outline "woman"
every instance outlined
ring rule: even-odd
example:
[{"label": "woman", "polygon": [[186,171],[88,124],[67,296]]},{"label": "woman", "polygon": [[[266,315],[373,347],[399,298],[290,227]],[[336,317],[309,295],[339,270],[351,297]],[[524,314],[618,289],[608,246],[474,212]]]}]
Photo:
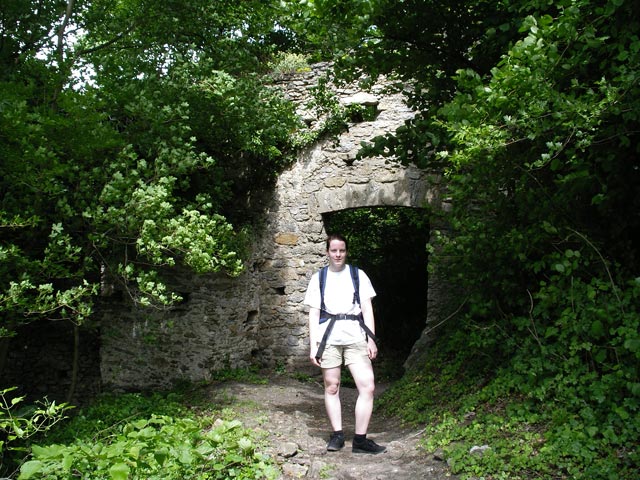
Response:
[{"label": "woman", "polygon": [[[330,235],[326,242],[327,254],[329,262],[321,294],[321,272],[316,272],[312,277],[306,292],[304,303],[310,307],[309,316],[310,359],[313,364],[321,368],[324,382],[324,397],[326,410],[333,430],[327,446],[327,451],[337,451],[344,447],[345,441],[342,425],[342,415],[339,391],[342,365],[347,365],[357,386],[358,394],[355,410],[355,433],[352,445],[352,452],[375,454],[385,452],[386,448],[367,438],[368,425],[372,414],[375,386],[374,375],[371,360],[375,359],[378,352],[375,340],[375,324],[371,299],[376,295],[369,278],[363,271],[347,266],[347,241],[342,235]],[[358,289],[354,284],[351,271],[356,272]],[[330,332],[323,341],[326,331]]]}]

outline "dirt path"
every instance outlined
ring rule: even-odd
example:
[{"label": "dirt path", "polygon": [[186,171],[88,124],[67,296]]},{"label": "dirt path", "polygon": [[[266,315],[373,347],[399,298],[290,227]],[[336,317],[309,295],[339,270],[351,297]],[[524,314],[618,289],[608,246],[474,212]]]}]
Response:
[{"label": "dirt path", "polygon": [[[282,465],[282,480],[296,478],[333,480],[409,480],[427,479],[436,480],[455,478],[448,472],[445,464],[421,452],[416,448],[421,432],[402,428],[397,420],[374,415],[370,425],[368,436],[380,444],[387,446],[387,452],[377,455],[352,454],[351,449],[351,439],[353,435],[353,414],[357,391],[353,388],[341,387],[346,444],[344,449],[338,452],[326,452],[329,429],[323,402],[323,388],[319,382],[305,382],[279,375],[264,385],[247,383],[229,382],[213,386],[211,392],[211,399],[222,406],[227,406],[237,413],[244,426],[268,432],[270,443],[269,453]],[[377,395],[384,391],[385,385],[379,385]]]}]

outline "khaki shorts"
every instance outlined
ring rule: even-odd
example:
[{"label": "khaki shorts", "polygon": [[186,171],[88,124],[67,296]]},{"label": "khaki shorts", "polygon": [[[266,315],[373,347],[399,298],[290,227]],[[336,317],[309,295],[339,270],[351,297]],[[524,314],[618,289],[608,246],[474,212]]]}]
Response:
[{"label": "khaki shorts", "polygon": [[344,365],[347,365],[359,363],[372,363],[368,355],[368,349],[366,340],[349,345],[326,345],[325,349],[322,356],[321,367],[324,368],[333,368],[342,366],[344,359]]}]

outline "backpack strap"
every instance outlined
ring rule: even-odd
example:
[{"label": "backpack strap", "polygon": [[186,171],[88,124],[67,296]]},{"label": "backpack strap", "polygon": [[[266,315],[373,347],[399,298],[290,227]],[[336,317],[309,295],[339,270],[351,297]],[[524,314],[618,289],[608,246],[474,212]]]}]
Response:
[{"label": "backpack strap", "polygon": [[324,323],[328,318],[326,310],[326,306],[324,300],[324,293],[325,289],[328,266],[324,266],[319,272],[319,277],[320,297],[321,301],[320,308],[320,319],[319,323]]},{"label": "backpack strap", "polygon": [[361,305],[360,301],[359,290],[359,274],[358,267],[349,264],[350,271],[353,285],[354,289],[353,304]]},{"label": "backpack strap", "polygon": [[330,320],[325,331],[315,356],[316,360],[320,361],[321,358],[326,347],[326,343],[329,336],[337,319],[334,315]]},{"label": "backpack strap", "polygon": [[[324,266],[319,272],[319,277],[320,299],[321,300],[320,307],[321,312],[320,317],[320,323],[323,323],[329,319],[330,314],[327,313],[324,298],[328,266]],[[359,286],[359,273],[358,267],[349,264],[350,273],[354,289],[353,304],[360,305]]]},{"label": "backpack strap", "polygon": [[327,339],[328,339],[336,321],[339,320],[355,320],[359,322],[361,328],[365,331],[365,335],[373,340],[377,345],[378,339],[368,326],[365,323],[362,314],[356,315],[336,314],[338,315],[329,315],[329,324],[328,324],[318,348],[315,358],[319,361],[322,357],[324,351],[326,347]]},{"label": "backpack strap", "polygon": [[[377,343],[377,338],[364,322],[362,312],[358,315],[330,314],[326,312],[326,308],[324,300],[324,292],[326,284],[326,280],[328,267],[326,266],[319,271],[319,281],[321,301],[320,316],[319,324],[321,324],[329,320],[328,324],[318,348],[316,355],[316,359],[320,360],[325,349],[327,340],[332,330],[336,320],[357,320],[367,336],[371,338]],[[359,272],[358,267],[349,264],[350,274],[354,289],[353,304],[361,305],[359,293]]]}]

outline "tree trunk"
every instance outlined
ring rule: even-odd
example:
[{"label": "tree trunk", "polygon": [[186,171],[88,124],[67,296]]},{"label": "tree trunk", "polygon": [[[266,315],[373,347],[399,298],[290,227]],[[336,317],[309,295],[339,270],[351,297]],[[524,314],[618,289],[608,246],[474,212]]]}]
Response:
[{"label": "tree trunk", "polygon": [[78,378],[79,362],[79,355],[80,333],[79,326],[76,324],[74,324],[74,338],[73,359],[72,364],[71,383],[67,394],[66,403],[70,404],[73,397],[74,396]]}]

